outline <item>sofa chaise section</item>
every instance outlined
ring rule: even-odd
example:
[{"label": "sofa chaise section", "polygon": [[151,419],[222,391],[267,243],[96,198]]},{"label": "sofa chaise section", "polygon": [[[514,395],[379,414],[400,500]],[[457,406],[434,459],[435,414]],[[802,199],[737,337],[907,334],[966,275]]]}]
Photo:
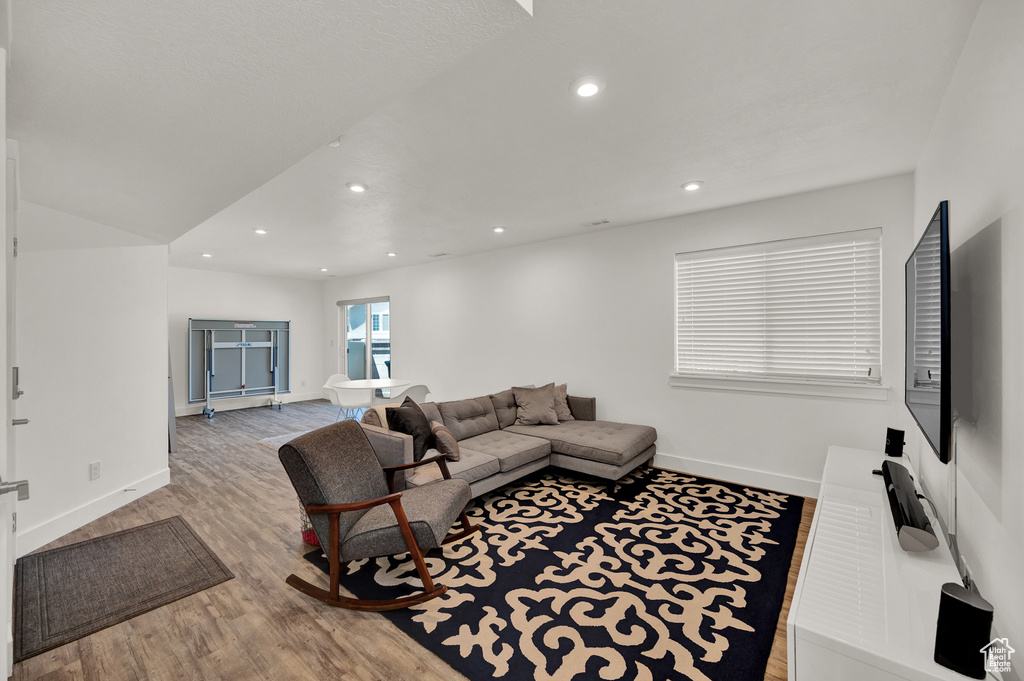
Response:
[{"label": "sofa chaise section", "polygon": [[602,421],[586,421],[577,419],[553,425],[511,425],[505,430],[512,433],[546,439],[550,444],[552,465],[608,479],[617,479],[651,459],[655,453],[656,430],[649,426]]}]

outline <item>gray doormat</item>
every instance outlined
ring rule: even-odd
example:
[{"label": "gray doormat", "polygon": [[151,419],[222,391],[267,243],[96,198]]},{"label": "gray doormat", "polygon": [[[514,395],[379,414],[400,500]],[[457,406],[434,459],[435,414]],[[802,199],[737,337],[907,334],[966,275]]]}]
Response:
[{"label": "gray doormat", "polygon": [[14,658],[17,662],[78,639],[233,578],[232,574],[180,515],[74,544],[18,558],[16,566],[14,637]]}]

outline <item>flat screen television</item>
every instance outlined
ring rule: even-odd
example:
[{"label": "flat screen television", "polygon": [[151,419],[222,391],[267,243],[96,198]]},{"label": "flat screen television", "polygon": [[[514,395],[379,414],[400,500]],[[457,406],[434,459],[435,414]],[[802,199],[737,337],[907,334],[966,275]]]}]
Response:
[{"label": "flat screen television", "polygon": [[951,455],[952,408],[951,401],[950,258],[948,223],[948,201],[941,201],[919,242],[906,263],[906,357],[905,402],[932,449],[943,463],[948,463]]}]

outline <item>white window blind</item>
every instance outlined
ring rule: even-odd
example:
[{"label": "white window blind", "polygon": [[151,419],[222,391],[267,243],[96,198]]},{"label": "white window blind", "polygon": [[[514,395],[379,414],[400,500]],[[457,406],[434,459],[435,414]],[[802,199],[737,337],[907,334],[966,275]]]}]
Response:
[{"label": "white window blind", "polygon": [[676,375],[681,375],[872,383],[880,383],[880,230],[869,230],[676,255]]},{"label": "white window blind", "polygon": [[941,380],[940,333],[941,326],[940,251],[940,232],[935,230],[923,238],[914,260],[915,283],[915,307],[913,337],[915,380],[915,384],[920,386],[937,384]]}]

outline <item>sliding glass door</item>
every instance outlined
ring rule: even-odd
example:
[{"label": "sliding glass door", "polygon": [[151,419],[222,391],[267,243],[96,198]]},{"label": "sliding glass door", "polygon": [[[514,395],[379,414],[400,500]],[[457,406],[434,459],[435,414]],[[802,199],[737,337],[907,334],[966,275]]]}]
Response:
[{"label": "sliding glass door", "polygon": [[371,357],[371,372],[373,378],[391,378],[390,311],[390,302],[386,300],[369,304],[370,313]]},{"label": "sliding glass door", "polygon": [[345,305],[346,334],[345,341],[345,347],[347,359],[345,372],[351,380],[367,378],[367,355],[366,351],[367,343],[366,305]]},{"label": "sliding glass door", "polygon": [[340,370],[352,380],[372,378],[391,378],[390,309],[389,298],[383,297],[338,302],[340,319],[339,330],[344,330],[339,345],[343,351],[339,357]]}]

